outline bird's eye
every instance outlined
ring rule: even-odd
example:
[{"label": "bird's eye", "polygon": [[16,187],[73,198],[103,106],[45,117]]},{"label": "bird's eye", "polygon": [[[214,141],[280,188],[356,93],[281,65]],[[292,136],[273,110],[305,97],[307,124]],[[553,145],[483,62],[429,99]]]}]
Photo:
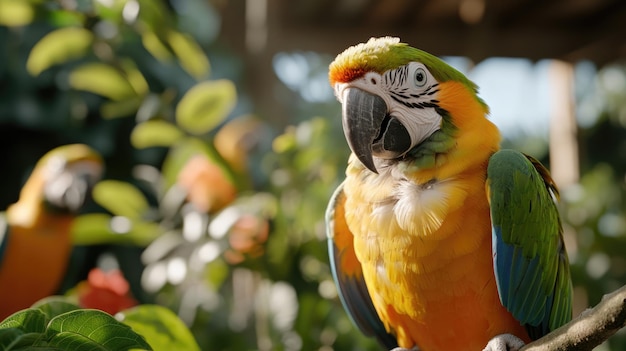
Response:
[{"label": "bird's eye", "polygon": [[415,77],[415,83],[417,87],[422,87],[426,85],[427,81],[427,76],[426,71],[422,68],[417,68],[415,72],[414,79]]}]

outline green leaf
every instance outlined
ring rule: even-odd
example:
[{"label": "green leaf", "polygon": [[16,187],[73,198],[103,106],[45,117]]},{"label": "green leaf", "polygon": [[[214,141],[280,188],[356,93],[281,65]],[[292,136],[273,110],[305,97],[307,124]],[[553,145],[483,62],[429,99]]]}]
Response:
[{"label": "green leaf", "polygon": [[72,303],[70,303],[68,297],[58,296],[51,296],[40,300],[35,303],[31,308],[36,308],[42,311],[46,315],[49,320],[55,317],[64,313],[79,309],[80,307]]},{"label": "green leaf", "polygon": [[120,64],[124,71],[126,77],[129,83],[133,88],[136,94],[142,96],[146,94],[149,90],[149,86],[143,75],[139,69],[138,70],[137,65],[133,60],[127,59],[122,59]]},{"label": "green leaf", "polygon": [[75,11],[68,11],[61,9],[53,10],[48,10],[47,17],[48,21],[55,27],[70,27],[83,26],[86,20],[86,14],[81,12]]},{"label": "green leaf", "polygon": [[146,221],[129,219],[122,217],[118,217],[114,220],[112,216],[102,213],[93,213],[79,216],[75,220],[72,227],[72,242],[76,245],[122,244],[129,244],[141,246],[146,246],[162,234],[162,229],[158,223]]},{"label": "green leaf", "polygon": [[30,24],[35,16],[33,5],[23,0],[4,0],[0,2],[0,25],[11,27],[22,26]]},{"label": "green leaf", "polygon": [[69,81],[70,86],[78,90],[83,90],[106,97],[112,100],[119,100],[131,98],[137,95],[132,85],[127,78],[123,75],[121,71],[109,65],[102,63],[88,63],[77,68],[70,74]]},{"label": "green leaf", "polygon": [[140,107],[142,102],[142,98],[138,96],[116,101],[107,101],[101,104],[100,109],[100,113],[103,118],[107,119],[111,119],[130,116],[135,115]]},{"label": "green leaf", "polygon": [[148,210],[149,206],[145,196],[134,186],[127,182],[112,180],[105,180],[97,183],[93,190],[93,198],[97,203],[115,215],[127,217],[133,219],[138,218]]},{"label": "green leaf", "polygon": [[82,309],[68,312],[53,318],[50,322],[46,334],[49,340],[51,346],[59,347],[66,350],[112,350],[119,351],[136,349],[149,350],[153,350],[142,336],[133,331],[130,327],[121,323],[107,313],[98,310]]},{"label": "green leaf", "polygon": [[4,329],[0,329],[0,350],[8,350],[12,349],[18,339],[22,337],[25,333],[21,330],[17,328],[8,328]]},{"label": "green leaf", "polygon": [[35,44],[31,51],[26,64],[28,72],[33,75],[37,75],[48,68],[54,65],[63,63],[84,56],[90,47],[93,41],[93,35],[89,30],[78,27],[66,27],[51,32],[46,35]]},{"label": "green leaf", "polygon": [[236,90],[234,84],[229,80],[218,80],[202,82],[191,88],[182,98],[176,108],[176,120],[180,127],[190,133],[198,135],[206,133],[214,128],[225,119],[232,110],[235,105],[236,99]]},{"label": "green leaf", "polygon": [[36,351],[64,351],[57,348],[47,347],[45,340],[43,340],[43,333],[26,333],[16,328],[9,328],[7,329],[0,329],[0,350],[5,351],[25,351],[32,350],[36,346]]},{"label": "green leaf", "polygon": [[[74,332],[60,332],[55,335],[52,339],[49,344],[62,350],[83,351],[103,351],[112,350],[112,349],[103,347],[96,342],[92,340],[88,337]],[[118,349],[121,350],[130,350],[131,348]]]},{"label": "green leaf", "polygon": [[141,305],[134,308],[120,312],[116,317],[122,322],[129,326],[134,330],[144,336],[146,339],[155,350],[179,350],[194,351],[200,349],[189,329],[185,325],[172,311],[164,307],[156,305]]},{"label": "green leaf", "polygon": [[38,309],[29,308],[24,310],[19,311],[8,317],[0,323],[0,329],[11,328],[16,328],[28,333],[41,333],[45,331],[48,319],[45,313]]},{"label": "green leaf", "polygon": [[167,37],[168,42],[179,60],[181,65],[189,74],[198,79],[207,76],[210,68],[209,61],[199,45],[191,36],[179,32],[171,31]]},{"label": "green leaf", "polygon": [[172,56],[170,52],[166,46],[162,42],[158,36],[153,32],[149,31],[145,31],[142,35],[142,43],[146,50],[152,54],[156,59],[162,62],[167,62],[171,60]]},{"label": "green leaf", "polygon": [[161,120],[149,120],[135,126],[130,136],[132,145],[139,149],[157,146],[169,147],[181,138],[183,135],[182,131],[174,125],[168,122]]}]

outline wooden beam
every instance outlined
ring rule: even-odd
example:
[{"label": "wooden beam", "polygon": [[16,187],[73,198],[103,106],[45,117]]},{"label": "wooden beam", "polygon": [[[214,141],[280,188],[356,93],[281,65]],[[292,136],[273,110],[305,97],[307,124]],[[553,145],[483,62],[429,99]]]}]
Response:
[{"label": "wooden beam", "polygon": [[[322,53],[337,54],[349,46],[365,41],[373,36],[398,35],[403,41],[437,55],[466,56],[477,62],[489,57],[524,57],[534,60],[549,58],[568,59],[570,54],[585,46],[596,43],[598,51],[579,51],[574,59],[586,59],[594,61],[601,58],[604,50],[615,50],[615,43],[611,42],[603,43],[600,39],[607,38],[604,31],[591,28],[510,28],[499,30],[494,29],[486,31],[483,27],[479,36],[474,35],[477,29],[469,28],[439,28],[435,27],[421,28],[401,28],[389,26],[372,26],[366,29],[352,26],[341,27],[298,25],[300,26],[283,27],[273,32],[268,41],[267,51],[273,53],[297,50],[309,50]],[[614,37],[624,43],[624,38]],[[473,41],[478,37],[479,42]]]}]

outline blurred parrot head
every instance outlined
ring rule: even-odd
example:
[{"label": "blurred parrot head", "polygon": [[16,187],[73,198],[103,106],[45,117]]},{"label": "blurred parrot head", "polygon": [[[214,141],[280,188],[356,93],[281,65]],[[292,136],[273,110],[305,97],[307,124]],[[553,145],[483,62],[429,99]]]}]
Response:
[{"label": "blurred parrot head", "polygon": [[94,184],[101,178],[103,171],[103,161],[97,152],[83,144],[71,144],[58,147],[48,152],[38,161],[31,174],[21,191],[18,202],[8,209],[12,217],[23,222],[31,221],[42,206],[63,213],[75,213],[80,209],[89,195]]},{"label": "blurred parrot head", "polygon": [[352,151],[365,167],[374,172],[387,161],[401,159],[419,151],[419,146],[428,142],[428,148],[444,148],[452,145],[455,134],[471,121],[474,116],[484,117],[488,112],[487,106],[477,95],[477,86],[462,74],[435,56],[400,42],[398,38],[384,37],[371,39],[367,42],[349,48],[337,56],[330,66],[329,79],[337,98],[342,103],[342,122],[345,136]]}]

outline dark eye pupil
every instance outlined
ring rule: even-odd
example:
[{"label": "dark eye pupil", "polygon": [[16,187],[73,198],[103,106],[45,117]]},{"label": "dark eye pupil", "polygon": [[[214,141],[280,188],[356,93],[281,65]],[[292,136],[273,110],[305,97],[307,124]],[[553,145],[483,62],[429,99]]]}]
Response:
[{"label": "dark eye pupil", "polygon": [[422,72],[418,72],[416,76],[417,81],[419,81],[419,82],[423,81],[424,77],[424,76]]}]

